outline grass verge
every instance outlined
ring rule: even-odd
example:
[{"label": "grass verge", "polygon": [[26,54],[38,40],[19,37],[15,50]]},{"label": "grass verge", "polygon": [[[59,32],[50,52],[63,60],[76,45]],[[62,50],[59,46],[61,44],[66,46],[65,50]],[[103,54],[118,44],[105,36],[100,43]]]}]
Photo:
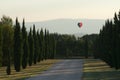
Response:
[{"label": "grass verge", "polygon": [[34,65],[30,66],[29,66],[25,69],[23,69],[19,72],[17,72],[15,71],[13,66],[12,65],[11,71],[11,75],[6,75],[6,67],[1,67],[0,70],[0,80],[24,80],[26,78],[35,76],[39,74],[44,71],[48,70],[53,64],[59,61],[60,60],[47,60],[43,61]]},{"label": "grass verge", "polygon": [[100,60],[96,59],[85,59],[83,72],[84,72],[83,75],[83,80],[120,80],[120,70],[116,70],[111,68],[104,62]]}]

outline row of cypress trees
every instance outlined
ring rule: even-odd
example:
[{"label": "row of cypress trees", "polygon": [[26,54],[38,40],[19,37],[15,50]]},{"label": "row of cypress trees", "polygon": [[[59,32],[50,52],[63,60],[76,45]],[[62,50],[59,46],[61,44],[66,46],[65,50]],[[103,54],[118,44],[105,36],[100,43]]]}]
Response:
[{"label": "row of cypress trees", "polygon": [[[9,42],[9,37],[7,40],[7,35],[9,36],[10,34],[6,32],[3,27],[4,27],[3,25],[3,21],[1,22],[0,29],[0,62],[1,66],[7,66],[7,70],[6,70],[8,75],[12,74],[11,73],[11,64],[14,64],[14,67],[17,72],[18,72],[22,69],[21,68],[25,69],[28,66],[26,65],[32,66],[32,64],[38,64],[36,63],[47,59],[54,58],[56,51],[56,42],[54,38],[54,34],[50,34],[48,30],[43,31],[43,29],[39,30],[41,31],[35,29],[35,25],[33,25],[33,30],[31,27],[29,32],[28,30],[27,32],[25,25],[25,21],[23,18],[22,26],[21,28],[19,21],[18,22],[18,18],[16,18],[16,20],[15,25],[10,28],[11,30],[8,32],[12,32],[11,40]],[[5,47],[9,45],[10,44],[11,45],[8,49],[8,47]],[[5,32],[6,36],[5,35],[3,36],[4,32]],[[9,17],[5,17],[6,20]],[[4,23],[7,24],[4,26],[8,26],[8,24]],[[9,19],[11,20],[10,17]],[[3,37],[4,37],[5,38],[1,38]],[[8,29],[7,27],[6,29]],[[5,42],[4,40],[5,39]]]},{"label": "row of cypress trees", "polygon": [[120,12],[117,14],[116,12],[113,19],[112,20],[108,20],[106,21],[104,26],[103,27],[100,31],[99,36],[95,43],[95,51],[94,56],[97,58],[99,58],[103,60],[111,66],[109,67],[112,67],[116,69],[120,69]]}]

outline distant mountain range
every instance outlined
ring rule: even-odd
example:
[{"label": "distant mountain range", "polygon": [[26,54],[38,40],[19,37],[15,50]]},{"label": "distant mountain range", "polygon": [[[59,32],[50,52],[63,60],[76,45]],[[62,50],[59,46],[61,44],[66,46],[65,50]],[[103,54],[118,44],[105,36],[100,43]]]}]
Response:
[{"label": "distant mountain range", "polygon": [[[100,30],[104,24],[105,21],[100,19],[54,19],[56,20],[52,20],[37,22],[28,22],[26,23],[27,29],[28,30],[29,30],[30,26],[31,28],[34,23],[36,27],[36,29],[41,29],[41,28],[45,29],[45,28],[49,30],[50,33],[54,33],[67,34],[76,34],[76,36],[83,36],[85,34],[99,33]],[[83,24],[83,25],[80,29],[77,24],[79,23],[77,22],[82,22]]]}]

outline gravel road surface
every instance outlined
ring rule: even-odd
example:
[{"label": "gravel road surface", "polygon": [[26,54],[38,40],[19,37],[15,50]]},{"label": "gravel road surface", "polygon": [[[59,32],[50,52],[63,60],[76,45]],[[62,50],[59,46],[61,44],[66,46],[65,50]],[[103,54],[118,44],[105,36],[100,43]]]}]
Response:
[{"label": "gravel road surface", "polygon": [[37,76],[30,78],[26,79],[29,80],[82,80],[82,76],[83,72],[82,74],[83,64],[83,60],[79,59],[65,59],[67,60],[63,60],[55,64],[48,70]]}]

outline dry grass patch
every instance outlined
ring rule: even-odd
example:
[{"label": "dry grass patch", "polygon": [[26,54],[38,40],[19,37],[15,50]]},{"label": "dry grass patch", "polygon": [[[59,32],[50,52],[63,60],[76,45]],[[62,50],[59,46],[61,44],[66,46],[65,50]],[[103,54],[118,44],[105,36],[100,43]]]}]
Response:
[{"label": "dry grass patch", "polygon": [[84,68],[83,72],[84,72],[83,76],[83,80],[120,80],[120,70],[116,70],[112,68],[111,68],[104,62],[98,59],[85,59],[84,62]]},{"label": "dry grass patch", "polygon": [[19,72],[17,72],[15,71],[13,66],[12,65],[12,70],[11,75],[6,75],[6,67],[1,67],[0,70],[0,80],[16,80],[25,78],[35,76],[46,70],[47,70],[55,63],[61,60],[46,60],[44,61],[43,61],[39,63],[38,63],[35,65],[29,66],[25,69],[23,69]]}]

